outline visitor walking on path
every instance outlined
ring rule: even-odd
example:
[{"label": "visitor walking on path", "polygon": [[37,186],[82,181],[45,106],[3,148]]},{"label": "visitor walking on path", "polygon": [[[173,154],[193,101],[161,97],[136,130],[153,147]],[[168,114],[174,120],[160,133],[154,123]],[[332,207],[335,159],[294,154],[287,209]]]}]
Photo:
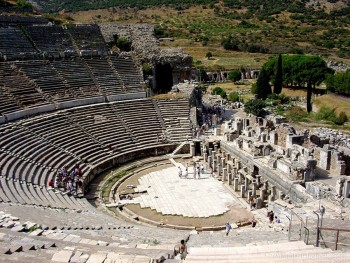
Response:
[{"label": "visitor walking on path", "polygon": [[180,245],[180,251],[181,259],[184,260],[185,260],[186,257],[188,253],[187,247],[185,243],[185,240],[181,240]]},{"label": "visitor walking on path", "polygon": [[225,226],[226,235],[227,237],[232,227],[231,226],[228,222],[227,222]]},{"label": "visitor walking on path", "polygon": [[274,218],[274,214],[272,210],[270,212],[269,211],[267,215],[269,218],[269,222],[272,223],[273,223]]},{"label": "visitor walking on path", "polygon": [[180,166],[178,166],[178,174],[181,179],[182,176],[182,171]]}]

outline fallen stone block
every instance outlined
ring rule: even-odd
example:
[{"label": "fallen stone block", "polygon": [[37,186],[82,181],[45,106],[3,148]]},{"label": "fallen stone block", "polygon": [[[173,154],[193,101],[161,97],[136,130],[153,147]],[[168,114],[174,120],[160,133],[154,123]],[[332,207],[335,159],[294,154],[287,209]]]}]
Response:
[{"label": "fallen stone block", "polygon": [[61,262],[70,262],[71,256],[72,258],[73,252],[71,251],[65,250],[61,250],[63,251],[60,251],[54,254],[52,258],[52,261]]},{"label": "fallen stone block", "polygon": [[24,225],[27,230],[32,229],[38,226],[36,225],[38,224],[28,221],[24,223]]},{"label": "fallen stone block", "polygon": [[15,222],[11,221],[8,222],[3,224],[2,227],[7,228],[11,228],[15,226]]},{"label": "fallen stone block", "polygon": [[87,263],[103,263],[107,256],[105,255],[107,254],[102,254],[98,253],[100,254],[94,254],[90,255],[89,259],[88,259]]},{"label": "fallen stone block", "polygon": [[35,230],[28,235],[32,236],[40,236],[44,231],[40,229],[37,229]]},{"label": "fallen stone block", "polygon": [[11,227],[11,231],[17,232],[21,232],[25,230],[25,226],[24,228],[22,225],[18,225],[16,226],[12,228]]}]

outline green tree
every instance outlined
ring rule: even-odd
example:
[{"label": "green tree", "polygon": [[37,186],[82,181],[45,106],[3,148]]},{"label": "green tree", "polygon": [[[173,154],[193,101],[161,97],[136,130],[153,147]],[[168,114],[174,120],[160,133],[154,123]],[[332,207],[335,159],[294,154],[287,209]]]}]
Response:
[{"label": "green tree", "polygon": [[263,67],[260,72],[256,83],[256,94],[258,99],[266,99],[268,95],[272,93],[271,88],[269,81],[270,79],[268,74],[264,67]]},{"label": "green tree", "polygon": [[[295,55],[283,55],[282,58],[283,85],[288,86],[296,86],[300,88],[307,88],[307,110],[309,113],[312,109],[311,99],[312,97],[312,93],[316,86],[322,83],[325,79],[328,74],[333,74],[334,72],[332,69],[328,68],[326,62],[321,58],[317,56]],[[274,76],[275,69],[279,59],[275,57],[267,62],[266,64],[262,67],[266,69],[268,76]]]},{"label": "green tree", "polygon": [[241,72],[238,70],[233,70],[229,72],[228,75],[228,79],[233,82],[235,82],[241,80]]},{"label": "green tree", "polygon": [[274,93],[276,94],[280,94],[282,90],[283,80],[283,71],[282,66],[283,68],[282,62],[282,58],[281,53],[278,57],[278,60],[275,73],[274,80]]},{"label": "green tree", "polygon": [[334,75],[330,74],[327,75],[325,83],[328,91],[338,93],[344,95],[350,95],[350,70],[345,71],[347,72],[339,72]]},{"label": "green tree", "polygon": [[208,60],[213,57],[213,55],[210,51],[206,53],[206,56]]},{"label": "green tree", "polygon": [[244,110],[246,113],[250,113],[256,116],[261,117],[265,114],[264,108],[266,105],[264,101],[260,99],[254,99],[249,101],[244,105]]}]

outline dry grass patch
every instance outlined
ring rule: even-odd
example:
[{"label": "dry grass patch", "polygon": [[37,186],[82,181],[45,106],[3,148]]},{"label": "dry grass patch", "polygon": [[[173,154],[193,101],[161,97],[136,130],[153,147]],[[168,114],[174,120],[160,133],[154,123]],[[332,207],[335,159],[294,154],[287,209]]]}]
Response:
[{"label": "dry grass patch", "polygon": [[336,111],[338,114],[342,111],[346,113],[349,118],[350,116],[350,98],[345,97],[332,94],[329,94],[321,96],[314,100],[314,104],[319,108],[322,106],[325,106],[332,109],[336,107]]}]

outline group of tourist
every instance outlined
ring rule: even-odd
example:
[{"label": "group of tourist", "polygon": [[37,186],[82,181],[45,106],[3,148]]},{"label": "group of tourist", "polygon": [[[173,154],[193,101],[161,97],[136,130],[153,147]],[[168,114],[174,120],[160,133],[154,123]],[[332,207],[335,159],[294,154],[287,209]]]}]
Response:
[{"label": "group of tourist", "polygon": [[82,183],[82,171],[79,165],[78,164],[70,171],[69,171],[67,166],[65,166],[61,169],[59,169],[53,181],[52,178],[49,182],[49,187],[56,189],[60,189],[65,191],[71,194],[77,194],[81,191]]},{"label": "group of tourist", "polygon": [[208,107],[203,107],[202,111],[203,115],[203,123],[207,129],[211,128],[215,128],[215,126],[222,123],[223,116],[222,116],[225,112],[225,108],[223,107],[215,106],[212,106]]},{"label": "group of tourist", "polygon": [[[205,174],[204,173],[204,165],[201,163],[193,162],[193,178],[196,179],[200,179],[201,175]],[[188,163],[186,163],[185,170],[185,178],[188,178],[188,174],[189,174],[188,170],[189,168]],[[178,174],[181,179],[183,175],[183,172],[180,166],[178,166]]]}]

